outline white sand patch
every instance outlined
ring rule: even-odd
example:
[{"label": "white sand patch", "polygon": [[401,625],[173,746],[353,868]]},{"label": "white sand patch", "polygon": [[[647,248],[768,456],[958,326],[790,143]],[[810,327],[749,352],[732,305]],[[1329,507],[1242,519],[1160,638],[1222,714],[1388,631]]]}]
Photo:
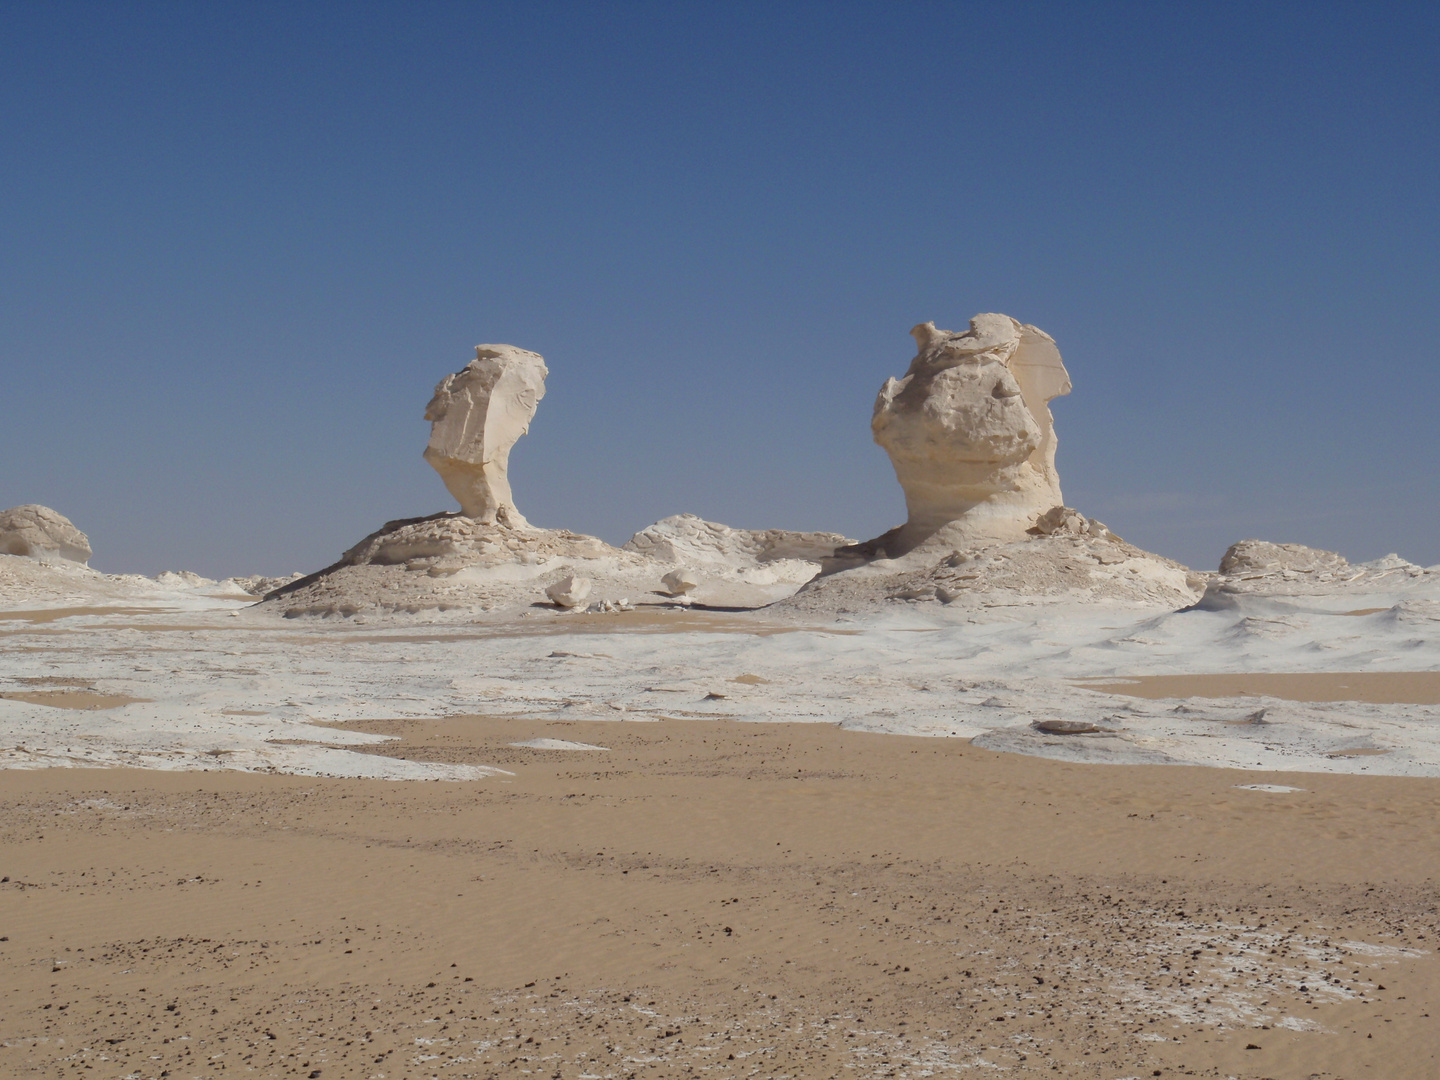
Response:
[{"label": "white sand patch", "polygon": [[[163,768],[242,768],[352,775],[459,777],[453,766],[427,766],[344,749],[370,739],[315,723],[475,714],[631,722],[683,718],[834,723],[856,731],[971,739],[981,748],[1092,763],[1177,763],[1275,771],[1440,776],[1440,705],[1420,703],[1235,697],[1146,698],[1076,685],[1077,680],[1133,680],[1144,676],[1262,672],[1384,673],[1440,671],[1440,573],[1378,570],[1363,581],[1365,595],[1231,596],[1220,607],[1176,611],[1131,602],[995,596],[970,606],[902,602],[841,614],[727,613],[660,608],[614,616],[577,616],[528,607],[521,614],[468,609],[369,619],[295,618],[208,595],[214,588],[172,589],[147,579],[117,580],[79,568],[0,596],[0,695],[0,765],[124,764]],[[77,688],[102,699],[148,699],[92,712],[33,703],[51,685]]]},{"label": "white sand patch", "polygon": [[606,747],[574,741],[552,738],[536,738],[508,744],[513,747],[552,750],[583,751],[599,750],[604,751],[610,749]]}]

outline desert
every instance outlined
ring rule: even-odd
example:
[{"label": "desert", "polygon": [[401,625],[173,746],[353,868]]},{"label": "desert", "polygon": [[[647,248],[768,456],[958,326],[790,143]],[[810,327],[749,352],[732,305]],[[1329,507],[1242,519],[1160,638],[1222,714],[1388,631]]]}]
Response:
[{"label": "desert", "polygon": [[1211,573],[1144,551],[1061,500],[1050,399],[1071,386],[1052,337],[1006,316],[979,314],[962,334],[919,325],[910,374],[881,388],[873,428],[907,494],[908,522],[868,542],[833,533],[737,529],[681,513],[642,529],[625,545],[531,524],[516,507],[507,464],[546,390],[542,356],[494,344],[435,391],[426,458],[462,509],[387,523],[321,570],[287,577],[99,574],[86,536],[58,511],[27,505],[0,515],[0,765],[5,809],[3,1067],[11,1075],[509,1076],[918,1076],[981,1070],[1024,1076],[1426,1077],[1435,1074],[1436,902],[1440,571],[1392,557],[1361,564],[1295,543],[1239,541]]},{"label": "desert", "polygon": [[58,3],[0,7],[0,1080],[1440,1080],[1440,334],[1440,8],[1434,5],[832,2]]}]

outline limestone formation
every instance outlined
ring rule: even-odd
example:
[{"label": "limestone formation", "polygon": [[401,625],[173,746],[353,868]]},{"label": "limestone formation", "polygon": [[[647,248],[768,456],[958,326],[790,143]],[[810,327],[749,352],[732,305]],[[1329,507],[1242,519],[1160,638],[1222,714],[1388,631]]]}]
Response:
[{"label": "limestone formation", "polygon": [[901,559],[871,559],[820,577],[772,609],[814,615],[837,611],[856,612],[884,604],[936,602],[963,610],[983,609],[1001,605],[1056,601],[1137,603],[1175,608],[1191,606],[1205,589],[1206,579],[1178,563],[1128,544],[1112,533],[1089,529],[1089,519],[1080,518],[1086,528],[1033,535],[1007,544],[981,543],[969,549],[943,553],[920,549]]},{"label": "limestone formation", "polygon": [[544,394],[547,369],[541,355],[508,345],[477,345],[475,358],[462,371],[447,376],[439,383],[424,415],[433,425],[425,457],[460,504],[462,514],[481,522],[523,528],[528,524],[515,506],[508,478],[508,456],[513,445],[526,431]]},{"label": "limestone formation", "polygon": [[662,586],[672,596],[678,597],[686,595],[696,589],[700,584],[700,579],[698,575],[686,569],[676,569],[665,574],[661,579]]},{"label": "limestone formation", "polygon": [[1033,536],[1092,536],[1103,539],[1118,539],[1103,522],[1086,517],[1078,511],[1062,505],[1053,507],[1038,517],[1034,525],[1028,530]]},{"label": "limestone formation", "polygon": [[852,543],[841,534],[782,530],[743,530],[704,520],[693,514],[679,514],[661,520],[632,536],[623,548],[663,561],[696,565],[753,566],[785,560],[803,560],[818,563],[832,555],[838,547]]},{"label": "limestone formation", "polygon": [[591,592],[592,583],[589,578],[573,575],[569,575],[545,589],[548,598],[560,608],[572,609],[582,605]]},{"label": "limestone formation", "polygon": [[1242,576],[1247,574],[1278,573],[1289,571],[1296,573],[1340,573],[1348,569],[1349,562],[1338,554],[1293,543],[1276,543],[1250,539],[1238,542],[1227,549],[1219,565],[1219,574]]},{"label": "limestone formation", "polygon": [[44,562],[63,560],[84,564],[93,554],[87,537],[68,518],[45,506],[30,504],[15,507],[0,513],[0,553],[32,558]]},{"label": "limestone formation", "polygon": [[919,349],[903,379],[888,379],[877,396],[872,423],[874,440],[888,452],[906,497],[908,521],[885,538],[886,555],[894,556],[909,551],[943,529],[948,543],[1005,542],[1021,539],[1043,513],[1063,503],[1055,464],[1056,438],[1048,402],[1072,388],[1054,340],[1039,329],[1001,314],[978,314],[963,334],[939,329],[929,322],[911,330]]},{"label": "limestone formation", "polygon": [[[1379,602],[1388,606],[1395,601],[1386,599],[1402,581],[1413,581],[1418,586],[1440,572],[1440,567],[1423,568],[1393,554],[1368,562],[1353,564],[1337,553],[1293,543],[1275,543],[1251,539],[1234,544],[1226,551],[1198,606],[1221,611],[1260,597],[1268,601],[1304,598],[1304,604],[1333,604],[1351,613],[1363,612]],[[1423,619],[1432,620],[1437,616],[1432,610]]]}]

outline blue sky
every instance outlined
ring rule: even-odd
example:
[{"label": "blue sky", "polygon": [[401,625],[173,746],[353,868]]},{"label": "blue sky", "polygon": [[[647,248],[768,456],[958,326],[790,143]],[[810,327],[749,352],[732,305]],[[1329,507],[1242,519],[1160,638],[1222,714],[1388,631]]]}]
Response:
[{"label": "blue sky", "polygon": [[876,389],[913,356],[908,327],[925,319],[958,329],[977,311],[1003,311],[1057,338],[1076,387],[1055,405],[1065,498],[1138,544],[1208,570],[1230,542],[1250,536],[1440,563],[1437,301],[1440,294],[1440,18],[1434,5],[889,3],[125,4],[0,3],[0,506],[44,502],[90,533],[101,570],[193,569],[213,575],[316,569],[384,521],[454,506],[422,455],[430,390],[481,342],[509,342],[546,355],[549,393],[511,460],[517,502],[532,522],[622,540],[651,521],[684,510],[739,526],[829,529],[867,538],[904,519],[902,494],[867,425]]}]

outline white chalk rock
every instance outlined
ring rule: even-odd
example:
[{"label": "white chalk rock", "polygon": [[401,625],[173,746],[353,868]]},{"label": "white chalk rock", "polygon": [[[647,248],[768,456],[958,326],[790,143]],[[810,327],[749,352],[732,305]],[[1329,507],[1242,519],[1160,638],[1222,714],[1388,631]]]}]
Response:
[{"label": "white chalk rock", "polygon": [[0,513],[0,553],[32,558],[44,562],[63,560],[85,564],[92,555],[92,550],[87,536],[66,517],[45,506],[30,504],[15,507]]},{"label": "white chalk rock", "polygon": [[1276,543],[1250,539],[1233,544],[1225,553],[1218,568],[1221,575],[1237,575],[1292,571],[1307,573],[1336,573],[1344,571],[1349,567],[1348,561],[1338,554],[1293,543]]},{"label": "white chalk rock", "polygon": [[524,527],[527,523],[515,506],[508,478],[508,458],[512,446],[527,431],[545,391],[546,367],[541,355],[507,345],[478,345],[475,358],[461,371],[443,378],[425,412],[425,419],[432,422],[431,436],[423,457],[435,468],[466,516],[482,522]]},{"label": "white chalk rock", "polygon": [[581,606],[591,591],[592,583],[589,578],[573,575],[569,575],[546,589],[546,596],[559,607],[570,609]]},{"label": "white chalk rock", "polygon": [[1029,530],[1032,534],[1040,536],[1088,536],[1119,541],[1118,537],[1102,522],[1087,517],[1070,507],[1055,506],[1038,517],[1033,527]]},{"label": "white chalk rock", "polygon": [[733,568],[748,568],[782,560],[803,560],[817,563],[831,556],[837,548],[852,542],[841,534],[782,530],[743,530],[704,520],[693,514],[679,514],[661,520],[634,535],[622,548],[659,560]]},{"label": "white chalk rock", "polygon": [[877,397],[872,422],[873,437],[888,453],[906,497],[909,520],[886,541],[889,555],[903,554],[943,529],[951,540],[1006,542],[1022,538],[1044,512],[1063,503],[1055,465],[1056,439],[1048,401],[1070,392],[1071,383],[1053,339],[1037,328],[998,313],[975,315],[966,333],[938,330],[932,322],[918,325],[911,332],[919,348],[904,378],[887,380]]},{"label": "white chalk rock", "polygon": [[673,596],[679,596],[687,594],[699,586],[700,582],[698,575],[688,570],[678,569],[669,572],[662,577],[661,582],[668,593]]},{"label": "white chalk rock", "polygon": [[218,582],[190,571],[165,571],[158,574],[155,580],[158,584],[164,587],[177,590],[184,590],[218,586]]}]

